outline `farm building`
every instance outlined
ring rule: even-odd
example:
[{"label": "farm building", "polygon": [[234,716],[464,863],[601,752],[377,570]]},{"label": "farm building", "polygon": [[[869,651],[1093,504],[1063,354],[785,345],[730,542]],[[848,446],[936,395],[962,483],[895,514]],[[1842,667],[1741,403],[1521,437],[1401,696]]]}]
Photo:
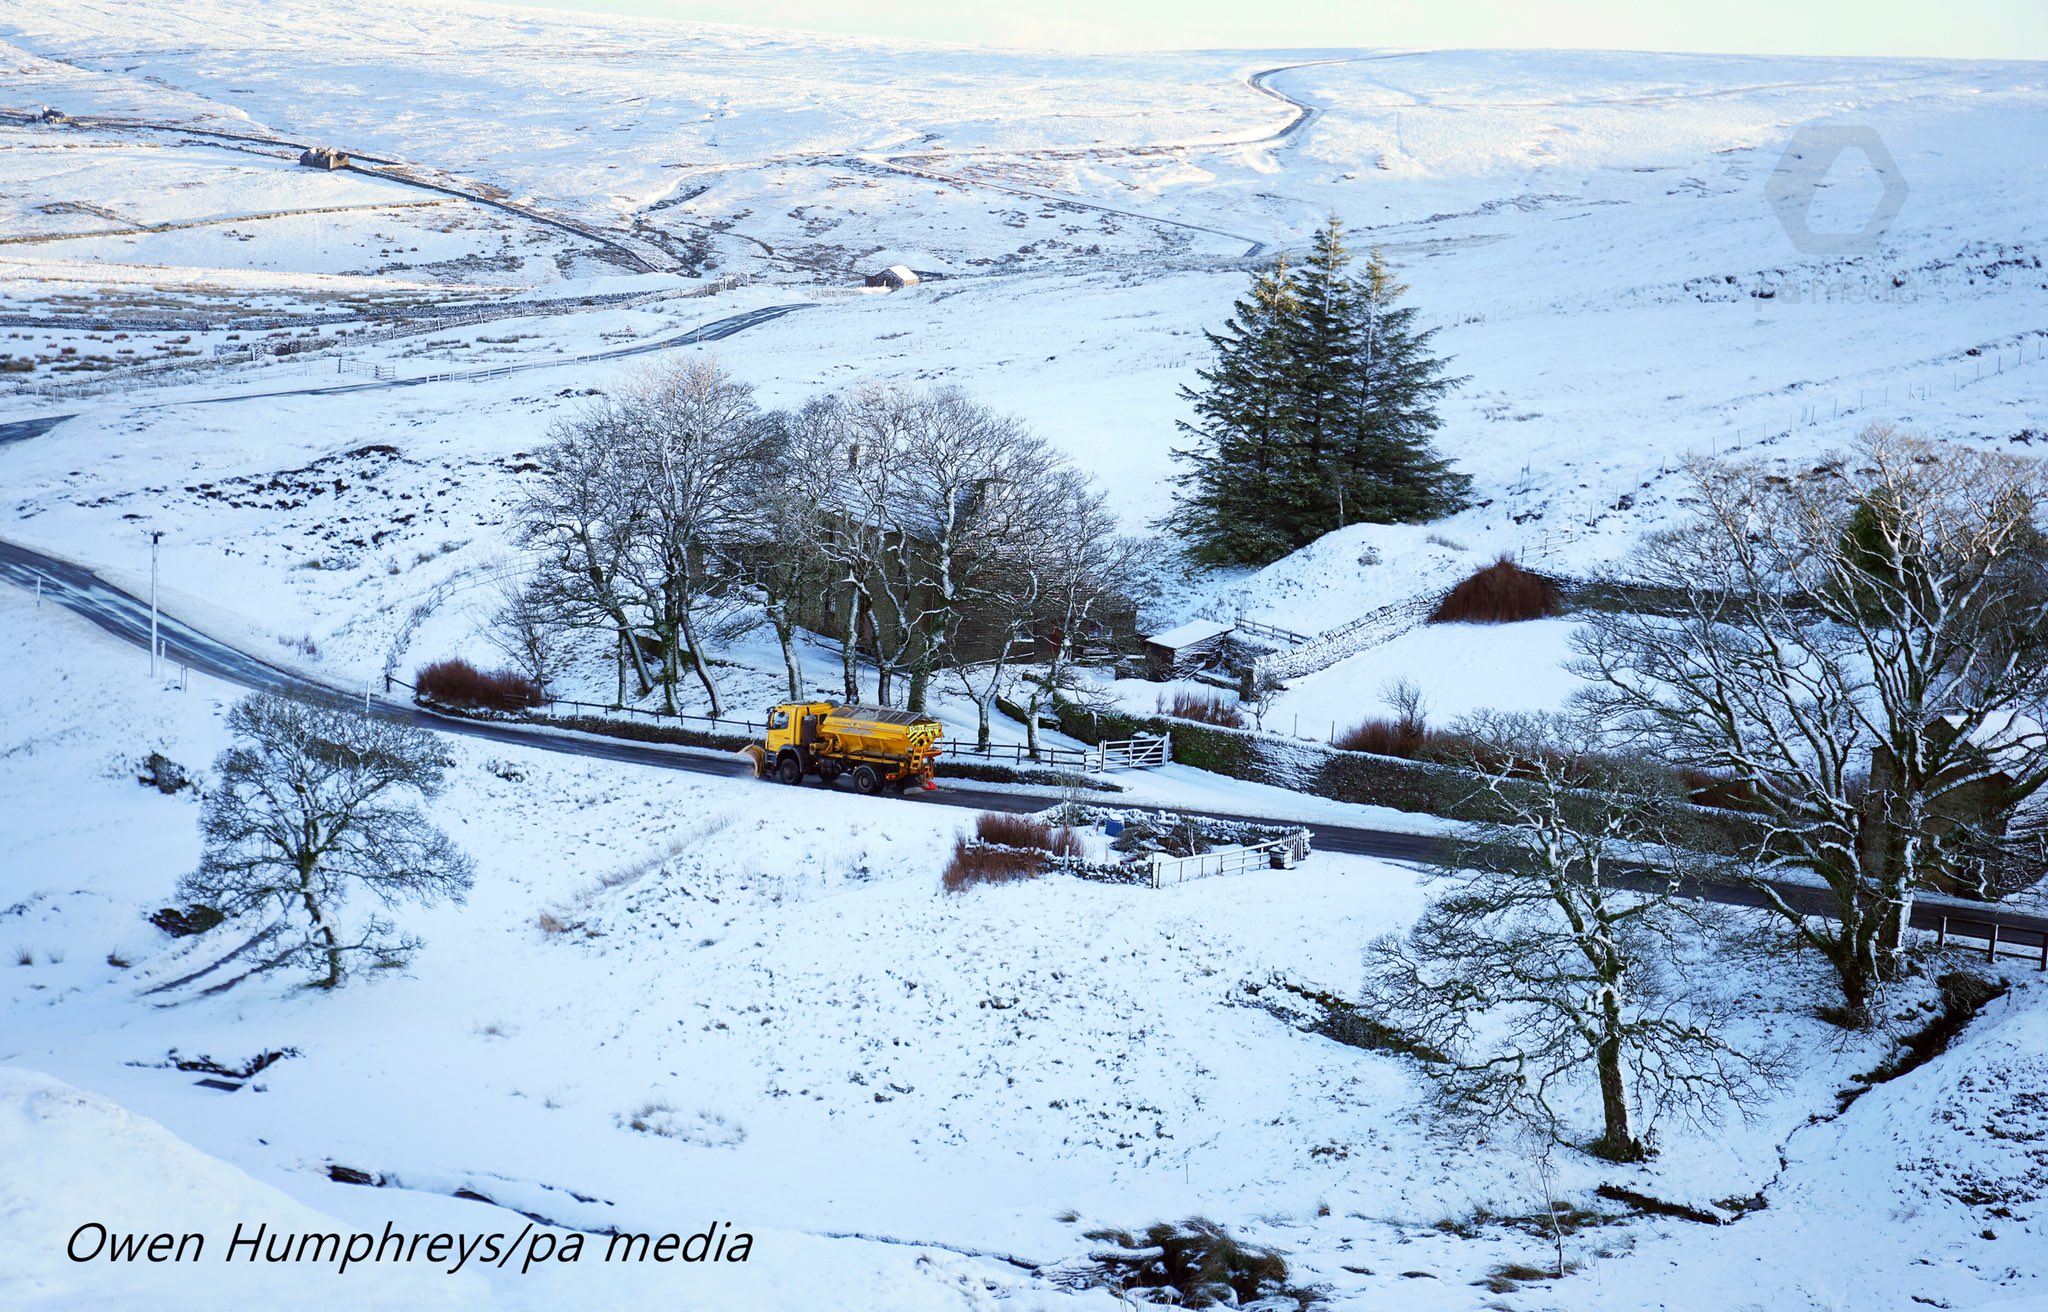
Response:
[{"label": "farm building", "polygon": [[1160,681],[1216,665],[1225,655],[1233,630],[1232,626],[1217,621],[1197,619],[1145,638],[1144,647],[1151,678]]},{"label": "farm building", "polygon": [[333,147],[317,146],[306,149],[300,156],[299,163],[303,166],[328,170],[334,170],[348,167],[349,160],[346,154]]},{"label": "farm building", "polygon": [[[1944,860],[1928,882],[1936,891],[1991,900],[2041,880],[2039,864],[2022,862],[2018,867],[1993,855],[2009,834],[2015,815],[2031,791],[2017,776],[2027,774],[2030,760],[2048,744],[2048,729],[2029,716],[2008,710],[1990,713],[1967,737],[1964,749],[1946,772],[1934,780],[1928,816],[1945,837]],[[1882,744],[1871,753],[1867,805],[1877,806],[1891,792],[1898,774],[1896,759]],[[1929,724],[1929,737],[1946,747],[1963,727],[1960,716],[1949,715]],[[1867,824],[1859,840],[1865,846],[1886,841],[1884,825]],[[1865,859],[1875,862],[1879,853],[1867,850]]]},{"label": "farm building", "polygon": [[890,266],[865,278],[866,287],[894,289],[918,284],[922,280],[915,271],[904,265],[899,264]]}]

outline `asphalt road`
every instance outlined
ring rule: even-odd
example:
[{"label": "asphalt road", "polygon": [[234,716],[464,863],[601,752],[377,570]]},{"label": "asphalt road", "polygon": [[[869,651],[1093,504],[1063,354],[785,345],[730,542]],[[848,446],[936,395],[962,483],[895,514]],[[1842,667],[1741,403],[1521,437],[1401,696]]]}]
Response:
[{"label": "asphalt road", "polygon": [[176,400],[138,407],[147,409],[236,402],[292,396],[322,396],[417,386],[430,383],[499,376],[635,356],[686,345],[724,340],[738,333],[793,312],[811,308],[811,303],[801,302],[762,307],[722,318],[676,335],[617,348],[583,354],[459,372],[257,392],[237,392],[212,397]]},{"label": "asphalt road", "polygon": [[0,424],[0,446],[37,437],[73,416],[69,414],[58,414]]},{"label": "asphalt road", "polygon": [[[408,703],[369,697],[373,713],[447,734],[570,755],[704,775],[743,777],[752,772],[747,763],[721,755],[597,737],[533,732],[520,725],[474,721],[435,714]],[[65,606],[119,639],[148,650],[149,616],[147,603],[111,585],[88,570],[15,544],[0,541],[0,578],[31,591],[39,586],[45,603]],[[337,691],[223,643],[172,617],[159,614],[159,634],[168,660],[246,688],[285,693]],[[1951,935],[1981,940],[1995,922],[2001,941],[2014,948],[2034,949],[2048,942],[2048,915],[1925,895],[1915,900],[1913,926],[1934,930],[1947,918]],[[1446,855],[1439,840],[1431,836],[1363,827],[1318,823],[1309,825],[1315,850],[1365,855],[1428,865]],[[1048,804],[1044,794],[940,787],[937,791],[871,799],[874,805],[915,805],[1023,812],[1041,810]],[[1737,883],[1696,884],[1682,891],[1727,905],[1760,906],[1766,901],[1760,890]],[[1775,887],[1796,909],[1827,915],[1826,890],[1792,883],[1776,883]],[[1294,823],[1253,815],[1223,817],[1267,823]]]}]

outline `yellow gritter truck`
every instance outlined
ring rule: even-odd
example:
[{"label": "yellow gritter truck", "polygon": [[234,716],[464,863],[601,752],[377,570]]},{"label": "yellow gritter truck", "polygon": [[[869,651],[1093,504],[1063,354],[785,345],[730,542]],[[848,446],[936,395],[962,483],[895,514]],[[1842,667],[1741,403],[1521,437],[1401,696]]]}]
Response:
[{"label": "yellow gritter truck", "polygon": [[764,743],[743,748],[757,775],[794,785],[811,775],[829,787],[847,773],[856,791],[870,796],[889,786],[901,792],[917,787],[932,788],[935,760],[941,753],[942,724],[927,715],[887,707],[816,702],[782,704],[769,708]]}]

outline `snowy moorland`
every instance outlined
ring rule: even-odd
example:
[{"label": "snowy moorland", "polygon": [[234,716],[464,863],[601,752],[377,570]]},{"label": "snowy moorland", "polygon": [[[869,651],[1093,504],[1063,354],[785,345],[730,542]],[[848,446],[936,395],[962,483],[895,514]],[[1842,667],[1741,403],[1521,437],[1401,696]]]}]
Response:
[{"label": "snowy moorland", "polygon": [[[147,589],[150,531],[161,529],[164,608],[242,650],[356,692],[447,654],[496,663],[481,634],[502,580],[524,569],[515,515],[549,425],[649,361],[710,354],[776,407],[869,380],[951,383],[1025,422],[1092,476],[1133,531],[1168,513],[1181,398],[1250,270],[1335,213],[1392,262],[1459,375],[1438,445],[1474,482],[1475,506],[1436,525],[1346,528],[1265,569],[1176,582],[1149,622],[1242,615],[1307,634],[1440,590],[1505,552],[1565,575],[1599,574],[1677,513],[1685,457],[1738,451],[1791,476],[1880,422],[1959,445],[2029,454],[2048,438],[2048,76],[2039,64],[1468,51],[1220,52],[1084,57],[813,36],[473,5],[469,3],[0,4],[0,537]],[[449,738],[452,785],[431,813],[478,864],[471,898],[407,916],[427,944],[409,968],[321,994],[279,974],[210,993],[218,942],[165,936],[146,921],[199,858],[198,806],[134,782],[152,750],[206,777],[237,689],[196,674],[145,681],[146,658],[50,603],[0,588],[0,622],[0,1305],[217,1307],[224,1292],[281,1306],[1104,1307],[1118,1300],[1048,1278],[1098,1247],[1084,1232],[1202,1214],[1277,1249],[1336,1306],[1656,1308],[2041,1305],[2048,994],[2024,977],[1938,1059],[1839,1107],[1932,1004],[1917,981],[1873,1034],[1847,1036],[1811,1015],[1826,984],[1809,959],[1735,952],[1700,963],[1752,1047],[1796,1054],[1795,1075],[1744,1120],[1658,1127],[1658,1155],[1633,1167],[1435,1125],[1414,1063],[1307,1032],[1272,981],[1349,994],[1367,941],[1413,922],[1426,891],[1415,867],[1353,854],[1157,891],[1056,877],[944,895],[938,873],[972,811],[766,786]],[[86,1219],[116,1230],[350,1229],[515,1230],[535,1217],[550,1235],[745,1229],[747,1264],[307,1268],[72,1264],[62,1243]],[[1574,624],[1419,627],[1289,683],[1261,712],[1265,728],[1316,740],[1381,709],[1381,689],[1409,679],[1436,717],[1563,704]],[[1803,126],[1872,130],[1907,188],[1891,224],[1852,251],[1802,254],[1765,187]],[[1424,832],[1439,823],[1173,768],[1122,777],[1123,801]],[[779,695],[780,654],[759,630],[724,650],[727,690],[749,709]],[[1856,228],[1884,182],[1851,156],[1815,195],[1815,229]],[[1589,1209],[1559,1281],[1502,1278],[1560,1256],[1535,1218],[1556,1198]],[[289,1050],[234,1093],[201,1086],[178,1059],[234,1066]],[[1736,1221],[1644,1216],[1597,1198],[1604,1183]],[[889,293],[859,284],[898,262],[927,280]],[[1129,679],[1106,690],[1140,713],[1166,688]],[[593,653],[571,687],[607,697],[608,662]],[[972,731],[973,706],[942,689],[948,733]],[[300,166],[311,145],[346,151],[350,170]],[[837,656],[807,647],[808,676],[829,683]]]}]

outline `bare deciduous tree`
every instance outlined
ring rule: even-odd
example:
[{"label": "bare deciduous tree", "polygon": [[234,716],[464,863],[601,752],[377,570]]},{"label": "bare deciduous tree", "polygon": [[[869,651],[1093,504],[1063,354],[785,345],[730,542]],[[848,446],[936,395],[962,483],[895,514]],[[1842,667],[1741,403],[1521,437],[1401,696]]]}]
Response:
[{"label": "bare deciduous tree", "polygon": [[1024,675],[1027,747],[1034,760],[1040,753],[1038,715],[1056,699],[1074,691],[1077,653],[1106,610],[1137,590],[1137,578],[1154,546],[1143,539],[1121,534],[1104,500],[1081,476],[1067,475],[1058,491],[1055,514],[1058,528],[1032,562],[1040,592],[1037,620],[1041,662]]},{"label": "bare deciduous tree", "polygon": [[1537,716],[1488,716],[1467,722],[1460,737],[1476,746],[1465,764],[1479,783],[1471,804],[1481,818],[1459,863],[1431,877],[1450,888],[1432,899],[1407,937],[1383,936],[1369,947],[1365,1002],[1444,1058],[1425,1066],[1444,1105],[1459,1114],[1520,1120],[1563,1142],[1570,1121],[1566,1092],[1590,1086],[1599,1097],[1602,1129],[1587,1150],[1610,1160],[1637,1161],[1647,1152],[1641,1135],[1663,1116],[1709,1122],[1729,1106],[1744,1110],[1775,1077],[1773,1061],[1743,1056],[1725,1042],[1726,1006],[1688,979],[1687,961],[1706,942],[1701,908],[1677,896],[1689,868],[1680,800],[1655,774],[1603,754],[1591,727]]},{"label": "bare deciduous tree", "polygon": [[918,389],[894,386],[862,388],[848,404],[855,453],[851,471],[859,517],[869,526],[875,560],[866,591],[879,614],[877,628],[883,679],[898,673],[907,679],[905,705],[923,710],[933,675],[949,663],[962,617],[980,596],[1001,586],[995,579],[1015,556],[1014,547],[1044,530],[1048,487],[1057,462],[1045,443],[1008,418],[979,405],[954,388]]},{"label": "bare deciduous tree", "polygon": [[[778,636],[790,696],[805,695],[798,625],[827,616],[841,647],[846,699],[861,701],[861,653],[875,658],[876,700],[923,709],[935,676],[953,670],[979,706],[985,742],[993,699],[1011,680],[1010,664],[1028,632],[1058,634],[1050,669],[1033,699],[1039,702],[1070,679],[1075,639],[1108,595],[1133,575],[1137,544],[1118,537],[1099,497],[1041,439],[955,390],[874,384],[813,400],[793,413],[762,414],[747,389],[709,363],[692,362],[644,374],[620,389],[615,399],[557,427],[528,509],[529,537],[551,553],[545,593],[587,625],[603,618],[619,636],[621,701],[628,660],[642,675],[642,695],[659,685],[671,711],[681,659],[689,658],[717,714],[720,700],[705,649],[719,635],[765,622]],[[662,663],[650,673],[642,639]]]},{"label": "bare deciduous tree", "polygon": [[679,665],[687,657],[715,716],[721,713],[721,698],[700,631],[706,606],[714,597],[714,544],[733,535],[747,513],[747,500],[775,442],[776,430],[754,403],[751,387],[733,378],[711,360],[693,358],[650,368],[621,388],[618,401],[627,476],[638,483],[645,512],[620,571],[630,581],[663,655],[662,691],[666,710],[675,712]]},{"label": "bare deciduous tree", "polygon": [[[776,635],[784,661],[788,694],[793,701],[806,697],[799,645],[799,623],[805,601],[829,588],[836,567],[825,548],[838,476],[845,466],[845,439],[842,407],[831,397],[813,398],[793,414],[767,416],[774,438],[759,449],[755,468],[747,475],[752,486],[728,532],[712,543],[735,594],[761,607],[762,618]],[[849,700],[858,700],[857,677],[850,677]]]},{"label": "bare deciduous tree", "polygon": [[233,917],[271,907],[300,928],[303,936],[265,965],[309,964],[320,988],[337,987],[359,956],[381,964],[398,964],[419,944],[376,915],[345,931],[336,916],[351,891],[367,892],[388,908],[403,902],[462,901],[472,882],[472,863],[413,803],[440,791],[443,771],[441,752],[431,733],[417,727],[365,716],[345,699],[304,700],[257,693],[231,707],[227,722],[240,741],[215,761],[216,782],[206,796],[200,824],[205,845],[200,867],[181,882],[180,895]]},{"label": "bare deciduous tree", "polygon": [[632,477],[624,459],[623,417],[618,407],[606,400],[556,423],[538,457],[541,475],[530,487],[523,511],[525,539],[544,550],[549,567],[546,585],[560,620],[576,627],[603,626],[611,631],[617,670],[617,700],[627,702],[626,671],[634,670],[639,695],[646,696],[655,686],[629,614],[622,572],[647,515],[644,503],[645,483]]},{"label": "bare deciduous tree", "polygon": [[506,571],[494,583],[495,598],[484,626],[484,635],[517,669],[545,693],[550,689],[567,666],[562,599],[545,576],[522,577]]},{"label": "bare deciduous tree", "polygon": [[1998,454],[1947,448],[1873,428],[1851,454],[1790,479],[1753,464],[1696,463],[1690,471],[1698,509],[1692,522],[1652,539],[1633,563],[1638,578],[1671,599],[1666,613],[1596,612],[1582,633],[1580,671],[1595,682],[1585,701],[1622,742],[1680,764],[1727,773],[1746,788],[1768,831],[1756,857],[1759,876],[1786,865],[1817,873],[1832,894],[1827,917],[1805,915],[1759,880],[1761,894],[1834,969],[1842,994],[1839,1020],[1866,1023],[1874,994],[1891,975],[1915,892],[1936,880],[1994,881],[2015,845],[2041,843],[2039,827],[2015,823],[2048,781],[2048,741],[2038,720],[2048,684],[2048,585],[2044,585],[2040,466]]}]

